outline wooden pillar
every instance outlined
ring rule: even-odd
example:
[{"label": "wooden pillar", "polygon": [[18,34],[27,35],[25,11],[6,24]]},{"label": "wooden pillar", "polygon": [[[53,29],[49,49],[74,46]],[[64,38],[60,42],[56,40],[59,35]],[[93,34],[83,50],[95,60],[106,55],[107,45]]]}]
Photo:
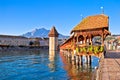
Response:
[{"label": "wooden pillar", "polygon": [[92,63],[92,58],[90,54],[89,57],[90,60],[89,61],[90,67]]},{"label": "wooden pillar", "polygon": [[[84,35],[84,41],[85,47],[87,45],[87,41],[86,37],[88,36]],[[87,63],[87,56],[85,55],[85,63]],[[88,52],[84,53],[86,54]]]},{"label": "wooden pillar", "polygon": [[79,56],[77,54],[75,60],[76,58],[76,64],[78,64],[79,60]]},{"label": "wooden pillar", "polygon": [[70,56],[70,54],[69,49],[67,52],[69,58]]},{"label": "wooden pillar", "polygon": [[91,55],[88,55],[87,58],[87,64],[90,64],[91,66]]},{"label": "wooden pillar", "polygon": [[90,36],[90,43],[92,46],[92,36]]},{"label": "wooden pillar", "polygon": [[104,34],[102,32],[102,45],[104,45]]},{"label": "wooden pillar", "polygon": [[84,43],[86,46],[87,42],[87,38],[86,40],[87,36],[87,35],[82,36],[84,37]]},{"label": "wooden pillar", "polygon": [[72,54],[71,56],[72,62],[74,59],[74,54]]},{"label": "wooden pillar", "polygon": [[77,44],[79,42],[78,38],[79,38],[77,35]]},{"label": "wooden pillar", "polygon": [[85,62],[87,65],[88,62],[88,58],[86,54],[85,56]]},{"label": "wooden pillar", "polygon": [[104,46],[104,30],[101,30],[100,32],[102,40],[101,39],[102,43],[102,46]]},{"label": "wooden pillar", "polygon": [[86,55],[86,62],[88,65],[89,58],[88,60],[88,55]]},{"label": "wooden pillar", "polygon": [[73,49],[72,60],[74,60],[74,57],[76,53],[76,47],[75,36],[73,39]]},{"label": "wooden pillar", "polygon": [[84,37],[84,45],[86,41],[86,37]]},{"label": "wooden pillar", "polygon": [[80,68],[83,64],[83,62],[82,55],[80,55],[79,58],[79,62]]},{"label": "wooden pillar", "polygon": [[73,43],[75,46],[75,36],[73,39]]}]

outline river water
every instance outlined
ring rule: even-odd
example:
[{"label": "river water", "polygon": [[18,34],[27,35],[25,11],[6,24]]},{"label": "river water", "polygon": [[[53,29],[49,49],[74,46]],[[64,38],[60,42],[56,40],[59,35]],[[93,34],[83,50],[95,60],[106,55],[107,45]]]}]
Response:
[{"label": "river water", "polygon": [[92,57],[92,64],[89,68],[87,65],[83,65],[83,67],[81,67],[78,65],[74,63],[73,63],[67,59],[62,55],[58,52],[54,57],[50,57],[49,54],[48,50],[44,50],[46,49],[42,50],[27,50],[29,51],[21,50],[16,50],[4,51],[0,51],[0,80],[91,80],[92,77],[94,72],[94,67],[97,66],[98,66],[98,58],[94,57]]}]

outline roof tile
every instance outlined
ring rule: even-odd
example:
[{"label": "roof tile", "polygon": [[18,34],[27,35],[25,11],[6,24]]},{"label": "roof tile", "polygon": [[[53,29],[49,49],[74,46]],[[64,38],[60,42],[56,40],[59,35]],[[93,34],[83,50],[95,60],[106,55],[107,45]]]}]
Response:
[{"label": "roof tile", "polygon": [[105,14],[101,14],[99,15],[89,16],[85,18],[76,26],[75,26],[71,32],[71,33],[75,31],[82,30],[92,29],[101,28],[108,27],[109,25],[108,24],[108,20],[109,20],[108,16],[104,15]]},{"label": "roof tile", "polygon": [[58,37],[59,34],[58,33],[54,26],[53,26],[48,35],[50,37]]}]

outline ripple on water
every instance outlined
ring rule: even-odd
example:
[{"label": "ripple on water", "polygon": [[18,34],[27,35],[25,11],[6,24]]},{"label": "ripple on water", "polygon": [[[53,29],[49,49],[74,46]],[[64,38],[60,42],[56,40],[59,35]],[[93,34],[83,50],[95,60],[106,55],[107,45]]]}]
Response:
[{"label": "ripple on water", "polygon": [[[49,60],[49,58],[48,51],[46,50],[42,50],[38,51],[17,51],[13,52],[15,51],[4,52],[4,54],[2,53],[0,53],[0,79],[3,80],[63,80],[74,79],[75,76],[76,78],[76,74],[78,79],[82,78],[79,76],[84,76],[81,74],[79,74],[81,70],[79,68],[79,70],[75,68],[69,63],[63,63],[63,59],[58,55],[60,54],[56,54],[56,55],[53,61]],[[96,63],[92,63],[93,67],[98,65]],[[70,76],[71,74],[75,74],[71,76]],[[97,60],[96,58],[93,59]],[[77,72],[74,72],[75,71]]]}]

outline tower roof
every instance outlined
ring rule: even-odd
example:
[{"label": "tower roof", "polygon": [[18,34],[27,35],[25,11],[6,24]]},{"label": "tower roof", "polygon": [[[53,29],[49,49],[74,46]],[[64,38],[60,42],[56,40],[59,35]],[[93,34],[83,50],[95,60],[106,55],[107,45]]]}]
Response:
[{"label": "tower roof", "polygon": [[109,26],[108,21],[109,20],[108,16],[104,15],[105,14],[101,14],[99,15],[89,16],[85,18],[76,26],[75,26],[71,32],[71,33],[75,31],[85,30],[90,29],[94,29],[108,27]]},{"label": "tower roof", "polygon": [[53,26],[48,35],[50,37],[58,37],[59,34],[58,33],[54,26]]}]

